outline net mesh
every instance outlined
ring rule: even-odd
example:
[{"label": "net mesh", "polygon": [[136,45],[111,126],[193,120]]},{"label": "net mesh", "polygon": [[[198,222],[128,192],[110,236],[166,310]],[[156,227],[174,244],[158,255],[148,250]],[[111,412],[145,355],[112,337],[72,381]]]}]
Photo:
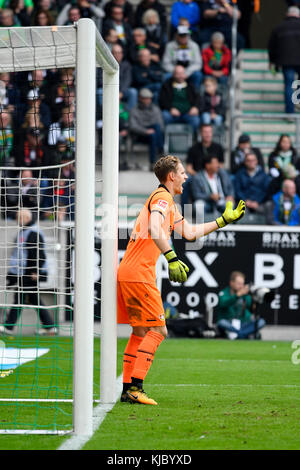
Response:
[{"label": "net mesh", "polygon": [[[75,153],[76,138],[75,131],[76,108],[75,91],[75,69],[70,68],[45,70],[38,69],[28,72],[0,73],[0,340],[0,432],[29,432],[62,433],[72,431],[73,337],[74,264],[75,254],[75,190],[76,176]],[[100,335],[100,323],[101,241],[96,232],[95,245],[95,337]],[[99,398],[99,341],[95,340],[94,398]],[[97,177],[96,208],[101,202],[101,179]]]},{"label": "net mesh", "polygon": [[[55,167],[1,169],[0,257],[1,261],[0,288],[0,300],[2,335],[0,362],[1,378],[0,382],[1,416],[6,429],[16,429],[24,427],[31,429],[63,429],[71,424],[71,406],[59,401],[72,399],[72,323],[73,307],[67,294],[70,290],[71,277],[70,273],[72,260],[68,253],[73,248],[69,241],[70,224],[60,225],[62,221],[71,222],[74,217],[74,179],[69,171],[75,165],[73,160],[64,165]],[[51,171],[51,176],[42,176],[47,170]],[[71,323],[65,323],[66,313]]]},{"label": "net mesh", "polygon": [[[76,137],[75,129],[76,117],[76,84],[77,32],[83,19],[76,25],[68,26],[1,28],[0,37],[0,260],[0,432],[33,433],[62,433],[72,431],[73,340],[75,229],[74,219],[76,171],[75,159]],[[95,229],[95,285],[94,398],[99,399],[100,327],[101,244],[100,232]],[[98,31],[96,31],[96,66],[115,74],[118,67]],[[29,234],[25,221],[19,214],[25,209],[31,212],[34,236]],[[95,207],[97,212],[101,205],[102,181],[97,175]],[[101,174],[101,161],[96,150],[97,174]],[[95,96],[97,105],[96,118],[101,122],[101,110]],[[101,125],[95,138],[101,145]],[[101,217],[96,211],[96,225]]]}]

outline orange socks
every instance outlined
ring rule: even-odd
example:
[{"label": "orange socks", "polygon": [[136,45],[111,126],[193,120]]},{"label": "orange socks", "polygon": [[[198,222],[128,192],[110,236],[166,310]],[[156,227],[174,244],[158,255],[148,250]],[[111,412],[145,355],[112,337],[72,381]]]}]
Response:
[{"label": "orange socks", "polygon": [[144,380],[150,368],[154,358],[154,355],[158,347],[165,337],[159,333],[149,330],[140,343],[137,350],[136,358],[133,370],[131,376],[135,379],[140,379],[140,382]]},{"label": "orange socks", "polygon": [[140,344],[144,338],[131,334],[131,335],[128,342],[124,352],[123,363],[123,383],[131,383],[131,379],[132,373],[136,359],[137,355],[137,351]]}]

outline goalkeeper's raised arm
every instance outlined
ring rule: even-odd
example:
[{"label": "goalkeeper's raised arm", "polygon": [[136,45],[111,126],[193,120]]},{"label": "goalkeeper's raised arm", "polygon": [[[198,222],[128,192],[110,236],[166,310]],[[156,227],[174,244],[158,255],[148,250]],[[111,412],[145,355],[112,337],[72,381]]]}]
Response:
[{"label": "goalkeeper's raised arm", "polygon": [[228,201],[224,212],[221,217],[218,218],[214,221],[209,222],[200,224],[190,224],[184,219],[182,226],[177,228],[175,226],[175,231],[181,235],[188,240],[192,241],[202,237],[220,228],[222,228],[231,223],[236,222],[244,216],[245,212],[245,202],[241,200],[237,206],[234,210],[232,201]]},{"label": "goalkeeper's raised arm", "polygon": [[[228,201],[224,212],[220,217],[213,221],[207,223],[195,224],[191,224],[181,217],[180,223],[174,223],[173,229],[189,241],[195,240],[229,224],[239,220],[245,215],[245,201],[240,201],[234,210],[232,201]],[[155,165],[154,171],[162,186],[169,192],[172,197],[182,193],[183,189],[183,185],[187,178],[185,170],[179,158],[175,157],[167,156],[161,158]],[[151,213],[149,223],[149,233],[162,253],[166,252],[167,244],[166,236],[161,228],[167,214],[160,214],[159,211],[153,211],[156,213]],[[172,159],[177,160],[177,164],[172,171],[168,171],[168,162]]]}]

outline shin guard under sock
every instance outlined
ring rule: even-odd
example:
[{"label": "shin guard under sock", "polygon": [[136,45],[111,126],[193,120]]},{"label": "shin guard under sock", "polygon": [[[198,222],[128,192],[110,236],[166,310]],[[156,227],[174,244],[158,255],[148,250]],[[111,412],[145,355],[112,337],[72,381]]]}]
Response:
[{"label": "shin guard under sock", "polygon": [[123,392],[125,392],[129,387],[131,383],[131,379],[132,373],[136,359],[137,355],[137,351],[140,344],[144,338],[131,334],[123,355]]},{"label": "shin guard under sock", "polygon": [[136,379],[144,380],[152,364],[154,357],[156,351],[161,342],[164,340],[164,336],[159,333],[149,330],[140,344],[137,351],[137,355],[133,371],[132,372],[132,378]]}]

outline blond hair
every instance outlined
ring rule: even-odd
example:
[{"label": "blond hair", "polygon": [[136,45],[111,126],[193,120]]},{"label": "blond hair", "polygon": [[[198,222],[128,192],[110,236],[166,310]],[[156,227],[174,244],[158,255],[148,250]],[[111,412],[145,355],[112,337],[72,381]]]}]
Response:
[{"label": "blond hair", "polygon": [[142,17],[142,23],[143,25],[147,25],[148,22],[150,17],[153,16],[157,17],[156,18],[156,24],[159,24],[160,20],[159,16],[156,10],[152,9],[147,9],[149,10],[146,10]]},{"label": "blond hair", "polygon": [[160,183],[162,183],[166,182],[168,174],[171,172],[176,172],[179,164],[181,161],[178,157],[170,155],[168,155],[161,157],[155,164],[154,168],[154,172]]}]

